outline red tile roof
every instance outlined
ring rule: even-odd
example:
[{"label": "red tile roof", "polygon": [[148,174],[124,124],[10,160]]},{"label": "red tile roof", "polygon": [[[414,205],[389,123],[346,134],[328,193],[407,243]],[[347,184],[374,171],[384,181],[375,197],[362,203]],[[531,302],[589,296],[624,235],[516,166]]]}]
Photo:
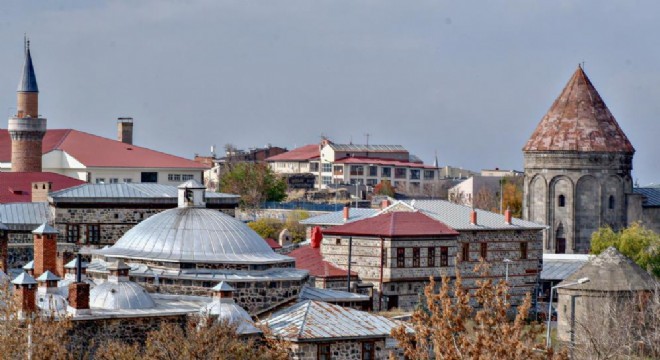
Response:
[{"label": "red tile roof", "polygon": [[450,236],[459,236],[458,232],[441,222],[431,218],[423,213],[417,212],[394,211],[354,222],[336,226],[323,230],[324,235],[357,236],[366,236],[396,238],[397,237],[427,237]]},{"label": "red tile roof", "polygon": [[[88,167],[114,167],[137,168],[182,168],[205,169],[209,167],[195,161],[134,145],[130,145],[114,140],[72,129],[53,129],[46,132],[42,145],[42,153],[45,154],[55,150],[64,151]],[[11,142],[7,129],[0,129],[0,161],[7,162],[11,161]]]},{"label": "red tile roof", "polygon": [[312,144],[310,145],[306,145],[278,155],[272,156],[266,159],[266,161],[303,161],[312,159],[319,158],[320,154],[318,144]]},{"label": "red tile roof", "polygon": [[365,164],[386,166],[407,167],[415,168],[432,169],[437,169],[437,167],[430,165],[426,165],[422,163],[401,161],[397,160],[385,159],[366,157],[347,157],[336,160],[335,163],[352,164]]},{"label": "red tile roof", "polygon": [[617,152],[634,153],[635,150],[589,79],[581,67],[578,67],[558,98],[540,122],[523,149],[525,151],[566,151],[601,152]]},{"label": "red tile roof", "polygon": [[[286,255],[295,258],[296,268],[299,269],[308,270],[311,276],[324,278],[333,277],[347,277],[347,271],[339,268],[332,264],[326,261],[324,261],[319,248],[313,248],[310,246],[305,246],[297,249]],[[351,276],[357,276],[357,273],[351,271]]]},{"label": "red tile roof", "polygon": [[281,249],[282,247],[277,241],[271,238],[267,238],[265,239],[264,239],[271,249],[275,250],[277,249]]},{"label": "red tile roof", "polygon": [[31,202],[31,186],[32,182],[52,182],[51,192],[66,189],[86,183],[84,181],[55,173],[47,172],[0,172],[0,203]]}]

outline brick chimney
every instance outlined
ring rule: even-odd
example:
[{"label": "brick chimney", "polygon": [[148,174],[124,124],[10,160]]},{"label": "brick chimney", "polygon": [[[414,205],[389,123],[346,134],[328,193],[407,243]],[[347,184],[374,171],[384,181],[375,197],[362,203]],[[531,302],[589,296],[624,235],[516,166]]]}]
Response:
[{"label": "brick chimney", "polygon": [[350,207],[347,205],[345,205],[343,211],[343,221],[346,222],[348,221],[350,213]]},{"label": "brick chimney", "polygon": [[0,266],[2,271],[6,274],[8,274],[8,265],[7,261],[8,257],[8,237],[9,229],[5,224],[0,223]]},{"label": "brick chimney", "polygon": [[31,187],[32,202],[47,202],[48,195],[52,188],[52,182],[47,182],[32,182]]},{"label": "brick chimney", "polygon": [[75,260],[76,281],[70,284],[68,289],[69,291],[67,311],[73,315],[84,315],[92,313],[89,307],[90,285],[87,283],[82,281],[83,269],[84,268],[80,254],[78,254]]},{"label": "brick chimney", "polygon": [[36,311],[35,292],[37,283],[34,278],[27,273],[23,272],[12,281],[14,288],[13,299],[18,308],[19,318],[22,318]]},{"label": "brick chimney", "polygon": [[389,200],[390,199],[385,199],[381,201],[381,207],[380,205],[381,210],[386,208],[390,206],[391,204]]},{"label": "brick chimney", "polygon": [[313,228],[311,237],[310,242],[311,240],[311,247],[314,248],[320,248],[321,243],[323,237],[321,229],[319,226],[317,226]]},{"label": "brick chimney", "polygon": [[478,225],[477,218],[477,212],[473,209],[471,210],[470,219],[470,223],[473,225]]},{"label": "brick chimney", "polygon": [[66,251],[57,252],[56,261],[56,271],[54,272],[58,277],[64,278],[67,271],[65,267],[68,263],[75,259],[75,255],[73,252],[65,250]]},{"label": "brick chimney", "polygon": [[39,294],[50,294],[57,293],[57,287],[58,281],[62,279],[50,271],[48,269],[36,279],[39,285],[38,290]]},{"label": "brick chimney", "polygon": [[507,208],[504,213],[505,223],[511,225],[512,223],[512,219],[510,210],[507,206]]},{"label": "brick chimney", "polygon": [[118,141],[131,145],[133,144],[133,117],[121,117],[117,119],[118,131]]},{"label": "brick chimney", "polygon": [[33,231],[34,237],[34,276],[38,277],[48,270],[54,273],[57,271],[57,236],[59,232],[54,228],[46,223],[44,223]]},{"label": "brick chimney", "polygon": [[234,288],[227,283],[223,281],[219,283],[219,284],[212,288],[213,294],[213,299],[222,302],[234,303],[233,296]]}]

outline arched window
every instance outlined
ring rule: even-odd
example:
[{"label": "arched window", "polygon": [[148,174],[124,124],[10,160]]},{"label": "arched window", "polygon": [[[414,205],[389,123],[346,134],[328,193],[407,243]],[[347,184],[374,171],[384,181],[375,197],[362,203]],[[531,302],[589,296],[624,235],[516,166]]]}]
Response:
[{"label": "arched window", "polygon": [[615,199],[613,195],[610,195],[609,198],[608,205],[609,209],[614,209],[615,205]]},{"label": "arched window", "polygon": [[561,207],[565,207],[565,196],[563,195],[559,195],[558,198],[558,206]]}]

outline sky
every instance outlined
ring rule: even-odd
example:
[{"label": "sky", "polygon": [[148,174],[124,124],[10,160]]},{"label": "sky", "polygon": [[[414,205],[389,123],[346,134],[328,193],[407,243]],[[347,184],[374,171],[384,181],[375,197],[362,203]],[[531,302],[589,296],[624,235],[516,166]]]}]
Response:
[{"label": "sky", "polygon": [[221,150],[226,143],[242,148],[266,146],[294,147],[315,143],[323,136],[342,143],[368,143],[401,145],[430,164],[437,153],[438,163],[475,170],[497,168],[523,170],[522,147],[577,67],[584,62],[584,69],[635,148],[633,177],[641,185],[660,182],[660,141],[660,21],[660,1],[536,1],[528,0],[494,1],[343,1],[155,0],[77,1],[6,1],[0,14],[0,40],[4,50],[0,62],[0,107],[8,118],[15,112],[15,93],[23,60],[23,35],[28,33],[40,91],[40,113],[48,119],[48,128],[72,128],[116,139],[116,117],[134,117],[134,144],[189,158],[209,154],[212,145]]}]

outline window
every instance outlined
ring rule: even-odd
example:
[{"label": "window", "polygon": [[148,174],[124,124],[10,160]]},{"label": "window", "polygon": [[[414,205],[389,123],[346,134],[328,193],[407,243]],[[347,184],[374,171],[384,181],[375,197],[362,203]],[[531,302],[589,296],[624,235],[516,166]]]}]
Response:
[{"label": "window", "polygon": [[609,199],[608,204],[609,209],[614,209],[615,207],[615,200],[614,196],[610,195]]},{"label": "window", "polygon": [[469,243],[466,243],[462,245],[462,249],[461,260],[464,261],[470,261],[469,254]]},{"label": "window", "polygon": [[190,174],[182,174],[181,177],[182,181],[186,181],[194,179],[194,175]]},{"label": "window", "polygon": [[481,243],[480,246],[480,257],[484,259],[485,261],[487,258],[487,243]]},{"label": "window", "polygon": [[375,358],[375,350],[374,343],[372,342],[363,342],[362,345],[362,360],[374,360]]},{"label": "window", "polygon": [[87,242],[91,244],[96,244],[100,243],[100,225],[96,224],[89,224],[91,225],[87,225]]},{"label": "window", "polygon": [[168,181],[181,181],[181,175],[179,174],[168,174]]},{"label": "window", "polygon": [[310,172],[318,172],[319,170],[319,163],[315,162],[311,162],[309,166],[310,166]]},{"label": "window", "polygon": [[427,267],[435,267],[435,248],[431,247],[427,249]]},{"label": "window", "polygon": [[376,166],[370,165],[368,169],[369,169],[369,176],[373,177],[377,177],[378,167]]},{"label": "window", "polygon": [[565,207],[565,196],[563,195],[559,195],[558,198],[558,206],[561,207]]},{"label": "window", "polygon": [[405,266],[405,248],[397,248],[397,255],[396,253],[397,259],[397,267],[400,268],[404,268]]},{"label": "window", "polygon": [[320,360],[329,360],[331,359],[331,355],[330,344],[318,344],[317,348],[318,352],[317,357]]},{"label": "window", "polygon": [[119,183],[119,179],[117,178],[110,178],[109,181],[110,179],[109,183],[112,184],[117,184]]},{"label": "window", "polygon": [[95,182],[97,183],[95,184],[105,184],[105,178],[96,178]]},{"label": "window", "polygon": [[392,176],[391,171],[392,169],[389,167],[382,167],[381,170],[381,177],[390,177]]},{"label": "window", "polygon": [[322,166],[322,172],[331,172],[332,170],[332,164],[330,163],[323,163]]},{"label": "window", "polygon": [[420,267],[420,248],[413,248],[413,267]]},{"label": "window", "polygon": [[420,170],[418,169],[411,169],[410,172],[410,179],[413,180],[419,180],[420,178]]},{"label": "window", "polygon": [[377,185],[377,179],[367,179],[366,181],[366,185],[370,186],[374,186]]},{"label": "window", "polygon": [[521,242],[520,245],[520,259],[527,259],[527,251],[528,243],[526,242]]},{"label": "window", "polygon": [[132,183],[132,179],[130,178],[124,178],[123,181],[125,183]]},{"label": "window", "polygon": [[322,184],[327,185],[332,183],[332,177],[330,176],[322,176]]},{"label": "window", "polygon": [[337,165],[339,166],[334,166],[333,171],[333,175],[343,175],[344,171],[344,167],[341,165]]},{"label": "window", "polygon": [[435,171],[433,170],[424,170],[423,175],[424,176],[424,180],[433,180],[435,177]]},{"label": "window", "polygon": [[350,168],[350,175],[355,176],[363,176],[364,174],[364,166],[360,165],[351,165]]},{"label": "window", "polygon": [[79,240],[80,231],[79,230],[79,225],[73,225],[67,224],[66,227],[66,238],[67,242],[72,243],[77,243]]},{"label": "window", "polygon": [[407,175],[407,169],[405,168],[395,168],[395,178],[398,179],[405,179]]},{"label": "window", "polygon": [[141,175],[141,182],[144,183],[157,183],[158,181],[158,173],[156,172],[142,172]]},{"label": "window", "polygon": [[440,265],[441,267],[445,267],[449,266],[448,263],[448,247],[441,247],[440,250]]}]

